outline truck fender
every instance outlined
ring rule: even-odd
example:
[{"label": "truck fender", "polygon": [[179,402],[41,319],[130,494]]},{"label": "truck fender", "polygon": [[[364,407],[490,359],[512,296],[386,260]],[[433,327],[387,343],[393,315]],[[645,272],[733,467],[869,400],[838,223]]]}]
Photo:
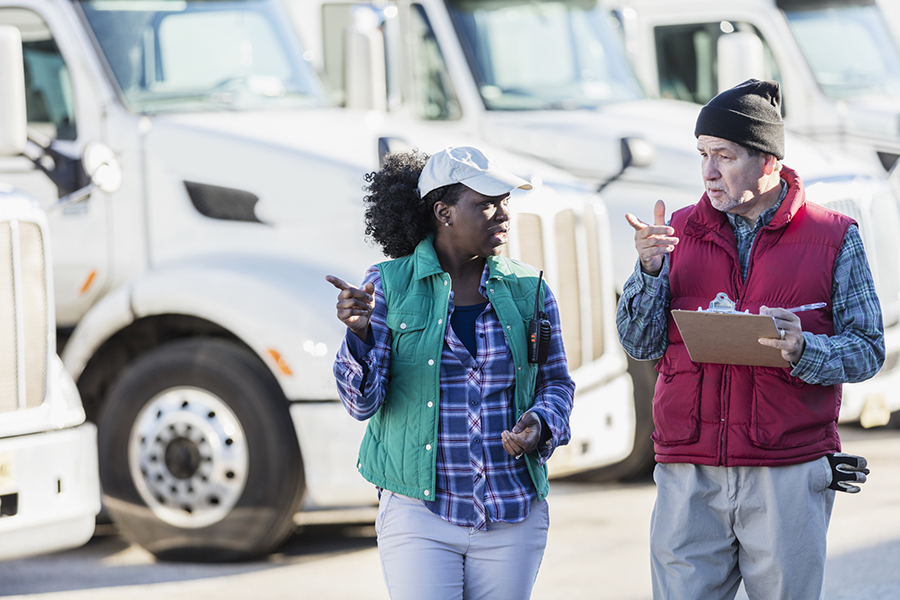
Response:
[{"label": "truck fender", "polygon": [[63,363],[77,381],[89,361],[105,341],[135,321],[156,315],[186,315],[206,320],[226,330],[242,341],[266,364],[289,400],[311,399],[318,400],[337,398],[332,369],[334,355],[342,340],[345,330],[336,317],[334,308],[337,291],[324,280],[324,270],[294,262],[262,257],[224,257],[184,262],[144,273],[109,294],[91,308],[75,329],[63,353]]}]

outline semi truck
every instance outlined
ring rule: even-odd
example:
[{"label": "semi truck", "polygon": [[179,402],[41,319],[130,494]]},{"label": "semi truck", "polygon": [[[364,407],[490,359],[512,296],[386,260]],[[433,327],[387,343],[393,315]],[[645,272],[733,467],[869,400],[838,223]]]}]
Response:
[{"label": "semi truck", "polygon": [[[0,561],[79,547],[91,538],[100,504],[96,427],[87,421],[77,388],[56,353],[52,266],[48,218],[39,203],[0,178],[0,350]],[[24,149],[26,137],[25,100],[21,37],[16,27],[0,26],[0,157],[18,156]]]},{"label": "semi truck", "polygon": [[693,0],[675,3],[662,0],[615,0],[614,7],[622,17],[627,46],[639,77],[650,95],[704,104],[716,93],[748,78],[775,79],[782,83],[786,126],[817,143],[830,145],[889,170],[900,156],[900,46],[897,32],[886,18],[882,7],[896,15],[896,2],[868,0]]},{"label": "semi truck", "polygon": [[23,155],[0,158],[0,176],[48,207],[85,185],[88,148],[96,148],[117,185],[52,212],[47,223],[55,245],[52,286],[61,359],[80,390],[88,419],[98,424],[100,475],[104,507],[123,533],[162,559],[241,560],[274,550],[294,529],[296,512],[374,504],[376,492],[356,473],[356,453],[365,427],[348,416],[338,400],[331,364],[345,332],[334,314],[335,293],[325,274],[361,279],[367,266],[384,258],[365,240],[362,200],[365,173],[376,170],[384,153],[409,147],[431,152],[448,146],[477,145],[507,168],[534,183],[534,191],[514,194],[508,254],[542,268],[559,301],[570,370],[578,386],[572,418],[572,442],[556,452],[549,466],[554,478],[619,463],[633,451],[635,422],[632,386],[614,328],[614,292],[606,211],[591,187],[545,161],[501,149],[482,137],[452,128],[435,128],[377,110],[352,110],[333,105],[281,4],[273,0],[222,0],[218,1],[0,0],[0,24],[15,26],[22,35],[29,139]]}]

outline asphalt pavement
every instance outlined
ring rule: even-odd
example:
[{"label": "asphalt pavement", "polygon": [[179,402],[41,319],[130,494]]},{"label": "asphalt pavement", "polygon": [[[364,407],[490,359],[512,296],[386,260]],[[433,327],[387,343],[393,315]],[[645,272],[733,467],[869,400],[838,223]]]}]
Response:
[{"label": "asphalt pavement", "polygon": [[[234,564],[157,563],[150,554],[120,537],[113,526],[102,527],[86,547],[53,555],[0,563],[0,598],[36,600],[194,600],[212,598],[219,600],[308,600],[384,600],[388,598],[381,576],[373,524],[373,509],[342,514],[343,523],[323,524],[323,515],[301,515],[302,526],[280,551],[264,560]],[[648,541],[649,519],[655,493],[653,482],[649,480],[625,484],[601,484],[551,483],[551,525],[548,546],[532,598],[544,600],[650,600]],[[866,456],[873,472],[859,495],[838,494],[830,528],[826,592],[827,600],[898,600],[900,593],[900,430],[867,430],[843,427],[844,451]],[[747,599],[742,590],[737,598]]]}]

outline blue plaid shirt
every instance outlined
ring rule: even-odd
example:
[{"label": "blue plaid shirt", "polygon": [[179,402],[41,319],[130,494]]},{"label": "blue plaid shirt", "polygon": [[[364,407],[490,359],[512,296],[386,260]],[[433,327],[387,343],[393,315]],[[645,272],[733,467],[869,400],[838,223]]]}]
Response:
[{"label": "blue plaid shirt", "polygon": [[[449,325],[455,305],[451,294],[441,360],[438,446],[436,460],[436,490],[434,501],[423,502],[431,511],[453,524],[486,531],[488,521],[515,523],[525,519],[537,494],[524,461],[508,455],[502,446],[501,431],[512,429],[515,384],[514,365],[502,326],[489,301],[475,322],[477,352],[474,358]],[[375,308],[370,321],[373,336],[365,344],[349,330],[337,355],[334,368],[340,399],[351,416],[359,420],[368,419],[378,411],[384,401],[390,378],[391,334],[385,323],[386,310],[379,270],[371,266],[363,283],[374,283]],[[569,416],[573,405],[574,383],[568,373],[556,299],[547,287],[545,308],[553,330],[548,362],[539,367],[533,411],[540,416],[546,426],[542,438],[547,441],[538,447],[543,464],[557,447],[570,441]],[[486,265],[478,292],[486,298],[486,284],[489,271]]]},{"label": "blue plaid shirt", "polygon": [[[875,375],[883,362],[885,353],[881,310],[859,232],[856,226],[851,226],[846,233],[834,265],[832,286],[833,336],[804,332],[806,346],[800,360],[792,366],[791,375],[811,384],[830,385],[863,381]],[[640,261],[626,283],[617,308],[617,327],[621,343],[628,354],[639,360],[658,359],[664,354],[668,344],[667,315],[671,300],[668,275],[668,259],[657,277],[641,272]],[[743,279],[746,277],[752,245],[759,231],[770,223],[787,192],[787,186],[783,185],[781,197],[777,205],[761,213],[753,228],[742,218],[725,212],[735,233]]]}]

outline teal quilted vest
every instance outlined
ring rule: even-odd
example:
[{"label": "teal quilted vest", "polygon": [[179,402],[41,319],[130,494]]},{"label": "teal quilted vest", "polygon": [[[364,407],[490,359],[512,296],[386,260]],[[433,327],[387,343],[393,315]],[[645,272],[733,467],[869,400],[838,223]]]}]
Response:
[{"label": "teal quilted vest", "polygon": [[[449,275],[442,270],[429,237],[419,244],[411,255],[378,264],[387,307],[386,321],[392,335],[391,378],[384,405],[370,420],[359,453],[358,469],[365,479],[380,487],[402,495],[427,500],[434,500],[440,397],[440,362],[445,332],[451,284]],[[527,326],[532,317],[538,279],[533,267],[502,257],[489,257],[488,298],[506,332],[516,369],[515,414],[517,419],[532,406],[538,366],[527,361]],[[545,498],[549,490],[546,466],[539,464],[536,451],[524,457],[540,500]]]}]

